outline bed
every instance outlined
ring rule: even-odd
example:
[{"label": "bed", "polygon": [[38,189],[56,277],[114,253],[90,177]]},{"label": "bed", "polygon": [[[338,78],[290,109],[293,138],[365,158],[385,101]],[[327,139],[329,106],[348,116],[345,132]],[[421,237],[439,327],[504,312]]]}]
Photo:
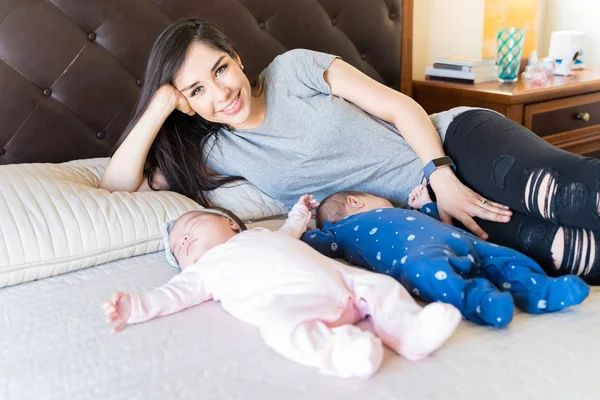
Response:
[{"label": "bed", "polygon": [[127,328],[119,334],[111,335],[101,312],[100,305],[114,290],[147,290],[164,282],[175,274],[160,252],[106,264],[76,272],[0,290],[0,342],[2,346],[0,365],[0,398],[5,399],[258,399],[338,399],[342,400],[441,399],[595,399],[600,388],[597,378],[600,369],[597,316],[600,311],[600,293],[595,290],[583,306],[563,313],[534,317],[518,313],[508,329],[496,330],[463,322],[455,336],[433,356],[423,361],[411,363],[388,351],[382,369],[370,380],[342,379],[322,376],[312,369],[294,363],[276,354],[265,346],[256,329],[229,316],[215,303],[208,303],[165,318]]},{"label": "bed", "polygon": [[[256,329],[233,318],[212,302],[111,335],[99,305],[116,290],[137,291],[152,289],[176,274],[156,247],[152,252],[0,289],[0,399],[361,399],[596,399],[600,390],[596,377],[600,367],[597,356],[600,352],[600,290],[594,288],[582,306],[551,315],[535,316],[517,313],[509,328],[497,330],[463,322],[452,339],[430,358],[413,364],[388,351],[381,370],[369,380],[329,378],[277,355],[264,345]],[[56,162],[107,156],[126,124],[142,82],[144,62],[154,37],[163,27],[182,16],[197,15],[217,22],[239,47],[250,75],[258,73],[274,56],[288,49],[302,47],[338,54],[370,76],[409,95],[411,78],[412,0],[6,0],[0,4],[0,164]],[[260,223],[275,228],[282,220],[274,219]]]}]

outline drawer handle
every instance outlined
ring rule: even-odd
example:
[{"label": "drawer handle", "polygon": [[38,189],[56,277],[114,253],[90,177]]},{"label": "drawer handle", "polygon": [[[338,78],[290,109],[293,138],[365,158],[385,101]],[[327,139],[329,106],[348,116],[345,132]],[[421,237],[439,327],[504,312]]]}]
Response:
[{"label": "drawer handle", "polygon": [[590,118],[590,114],[586,112],[584,113],[579,113],[576,115],[576,119],[584,122],[588,122]]}]

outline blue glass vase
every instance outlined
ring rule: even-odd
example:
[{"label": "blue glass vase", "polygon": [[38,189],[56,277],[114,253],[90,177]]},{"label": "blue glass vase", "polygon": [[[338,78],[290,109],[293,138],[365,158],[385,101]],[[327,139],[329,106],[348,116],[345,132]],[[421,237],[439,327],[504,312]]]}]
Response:
[{"label": "blue glass vase", "polygon": [[509,28],[502,28],[497,31],[497,56],[498,82],[514,82],[518,80],[520,64],[524,46],[526,29],[511,27]]}]

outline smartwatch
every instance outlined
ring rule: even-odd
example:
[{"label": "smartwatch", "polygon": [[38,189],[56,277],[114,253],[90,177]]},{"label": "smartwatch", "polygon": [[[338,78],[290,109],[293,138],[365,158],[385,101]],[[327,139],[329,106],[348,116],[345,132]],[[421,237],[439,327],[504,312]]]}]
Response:
[{"label": "smartwatch", "polygon": [[456,172],[456,168],[451,158],[447,156],[437,158],[430,161],[424,166],[424,174],[428,183],[431,174],[437,169],[441,167],[450,166]]}]

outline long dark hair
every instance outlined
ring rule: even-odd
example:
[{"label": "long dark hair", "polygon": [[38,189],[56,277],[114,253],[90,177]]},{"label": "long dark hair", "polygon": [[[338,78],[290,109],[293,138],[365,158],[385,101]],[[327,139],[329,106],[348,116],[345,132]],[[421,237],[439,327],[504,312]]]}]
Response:
[{"label": "long dark hair", "polygon": [[242,231],[246,231],[247,227],[243,221],[232,211],[228,209],[221,207],[215,206],[213,206],[208,209],[212,209],[220,211],[224,213],[230,217],[239,227],[241,232]]},{"label": "long dark hair", "polygon": [[[217,176],[208,169],[206,162],[210,149],[205,149],[208,139],[213,135],[217,140],[220,128],[230,130],[227,125],[211,122],[197,115],[190,116],[175,110],[165,121],[150,148],[144,168],[144,173],[150,187],[156,190],[152,182],[158,167],[164,176],[171,190],[178,192],[193,199],[206,208],[211,205],[205,192],[216,189],[224,184],[243,178],[235,176]],[[115,148],[120,145],[139,120],[148,107],[155,92],[165,83],[173,84],[173,80],[182,67],[189,47],[196,42],[201,42],[207,46],[224,52],[234,59],[240,57],[232,42],[226,36],[214,23],[193,18],[188,18],[170,25],[159,35],[154,44],[147,63],[144,82],[133,117]],[[253,88],[260,87],[256,79],[250,82]]]}]

